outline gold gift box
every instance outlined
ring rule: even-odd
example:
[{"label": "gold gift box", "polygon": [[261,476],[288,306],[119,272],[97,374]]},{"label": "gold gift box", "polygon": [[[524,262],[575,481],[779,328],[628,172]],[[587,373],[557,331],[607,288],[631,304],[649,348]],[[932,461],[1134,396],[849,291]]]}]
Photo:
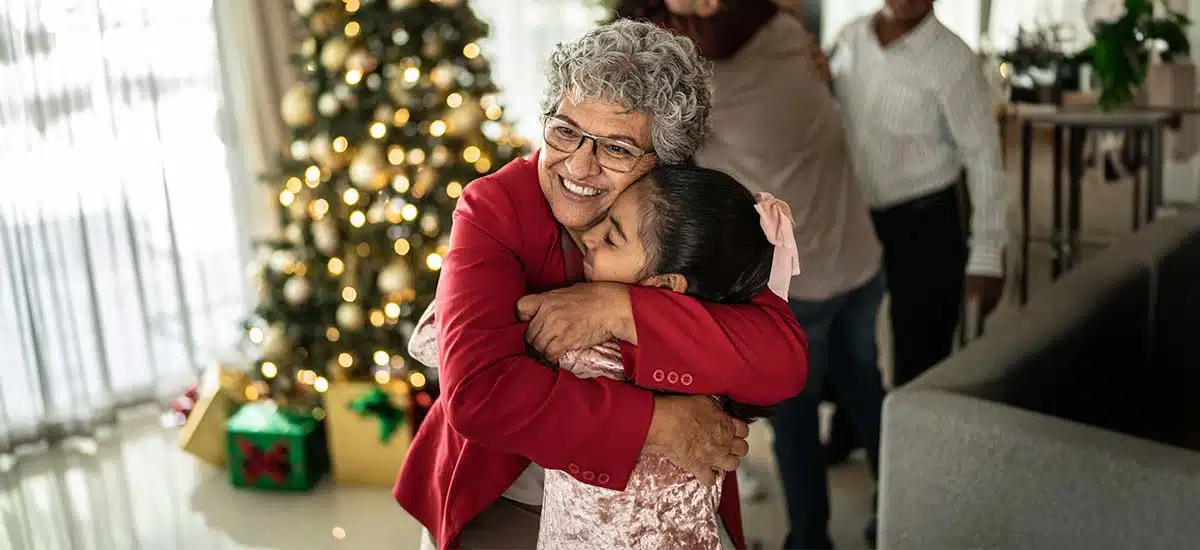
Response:
[{"label": "gold gift box", "polygon": [[[341,484],[379,486],[393,486],[411,443],[411,430],[407,417],[386,445],[381,442],[379,420],[371,416],[362,416],[349,408],[351,402],[371,391],[376,384],[369,382],[333,382],[325,394],[324,399],[327,416],[325,422],[334,481]],[[383,386],[391,397],[393,404],[407,412],[409,398],[406,386],[400,382],[393,382]]]},{"label": "gold gift box", "polygon": [[205,369],[199,389],[199,398],[179,433],[179,443],[182,450],[215,467],[223,467],[227,460],[227,443],[225,435],[225,424],[237,405],[253,398],[254,388],[250,386],[248,377],[245,371],[219,364],[215,364]]}]

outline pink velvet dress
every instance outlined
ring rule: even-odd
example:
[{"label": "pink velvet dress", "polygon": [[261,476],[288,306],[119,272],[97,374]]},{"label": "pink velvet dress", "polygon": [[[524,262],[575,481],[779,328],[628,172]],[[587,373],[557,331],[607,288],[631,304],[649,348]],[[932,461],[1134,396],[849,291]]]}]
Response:
[{"label": "pink velvet dress", "polygon": [[[710,486],[705,485],[661,456],[642,454],[625,489],[621,492],[586,484],[560,470],[546,470],[538,544],[538,550],[718,550],[722,547],[717,523],[722,479]],[[625,380],[619,345],[611,343],[585,350],[566,353],[558,367],[580,378],[606,377],[618,380]],[[410,357],[431,367],[437,366],[436,325],[432,305],[418,322],[409,342]]]},{"label": "pink velvet dress", "polygon": [[[707,487],[660,455],[642,455],[624,492],[620,492],[586,484],[561,471],[547,469],[538,545],[539,550],[635,549],[640,550],[713,550],[721,548],[717,521],[721,490],[721,481]],[[626,379],[619,348],[616,344],[608,344],[566,354],[558,366],[581,378],[606,377],[619,380]]]}]

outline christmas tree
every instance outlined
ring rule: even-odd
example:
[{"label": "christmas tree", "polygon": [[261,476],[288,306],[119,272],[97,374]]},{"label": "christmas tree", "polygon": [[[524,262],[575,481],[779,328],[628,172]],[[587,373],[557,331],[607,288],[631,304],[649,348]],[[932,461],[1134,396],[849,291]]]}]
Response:
[{"label": "christmas tree", "polygon": [[300,81],[282,98],[281,115],[293,134],[289,149],[281,156],[279,171],[264,179],[278,190],[281,236],[260,241],[259,302],[246,324],[255,381],[248,392],[284,403],[316,405],[329,384],[344,380],[372,380],[380,384],[406,382],[415,407],[414,427],[437,395],[436,373],[406,356],[406,344],[417,319],[432,300],[441,263],[447,249],[452,210],[465,185],[524,153],[525,143],[505,123],[479,42],[488,29],[462,0],[294,0],[294,18],[301,41],[293,58]]}]

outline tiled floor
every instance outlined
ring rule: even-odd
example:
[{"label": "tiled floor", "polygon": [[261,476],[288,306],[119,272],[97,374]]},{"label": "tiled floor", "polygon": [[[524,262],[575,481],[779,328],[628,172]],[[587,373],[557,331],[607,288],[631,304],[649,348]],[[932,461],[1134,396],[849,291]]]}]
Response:
[{"label": "tiled floor", "polygon": [[[208,466],[177,450],[174,430],[159,427],[152,414],[132,415],[112,437],[18,460],[0,475],[0,550],[233,550],[416,549],[421,528],[395,505],[388,487],[370,488],[335,487],[327,481],[309,494],[279,494],[233,489],[223,471]],[[768,428],[761,422],[753,429],[751,467],[766,482],[767,499],[744,506],[752,548],[780,548],[785,527],[783,507],[773,477]],[[840,548],[861,548],[861,528],[869,510],[870,483],[863,464],[856,462],[832,471],[834,534]]]},{"label": "tiled floor", "polygon": [[152,415],[124,422],[119,435],[92,448],[51,453],[17,462],[14,469],[2,475],[0,483],[0,550],[226,550],[259,549],[315,550],[332,549],[408,549],[417,547],[420,527],[396,506],[387,487],[359,489],[323,485],[310,494],[277,494],[233,489],[224,472],[207,466],[176,449],[175,430],[160,428]]}]

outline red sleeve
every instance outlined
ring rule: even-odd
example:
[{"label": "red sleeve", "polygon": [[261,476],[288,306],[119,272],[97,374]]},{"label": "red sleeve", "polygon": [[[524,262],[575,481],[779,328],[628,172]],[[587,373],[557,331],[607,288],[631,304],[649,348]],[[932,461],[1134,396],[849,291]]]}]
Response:
[{"label": "red sleeve", "polygon": [[451,426],[467,439],[498,452],[522,455],[547,468],[565,471],[586,483],[623,491],[643,447],[653,412],[653,394],[645,389],[603,378],[586,380],[543,365],[525,355],[525,324],[516,320],[516,302],[529,291],[520,258],[521,236],[516,209],[500,183],[483,180],[468,186],[454,214],[450,248],[444,262],[437,293],[438,334],[440,359],[439,374]]},{"label": "red sleeve", "polygon": [[726,305],[705,303],[677,293],[649,287],[631,287],[630,295],[638,345],[622,343],[622,354],[627,374],[641,387],[681,393],[723,395],[745,403],[767,406],[776,404],[797,395],[804,388],[808,368],[807,341],[787,303],[769,291],[765,291],[749,304]]}]

